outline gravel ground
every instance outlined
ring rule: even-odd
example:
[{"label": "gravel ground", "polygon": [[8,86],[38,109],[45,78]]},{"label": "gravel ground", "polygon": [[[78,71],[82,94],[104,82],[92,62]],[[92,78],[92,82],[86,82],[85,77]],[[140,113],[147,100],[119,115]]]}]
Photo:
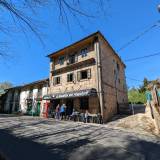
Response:
[{"label": "gravel ground", "polygon": [[144,160],[160,160],[160,140],[157,136],[151,135],[147,135],[139,133],[132,132],[131,130],[125,129],[115,128],[114,125],[112,127],[112,122],[106,125],[90,124],[86,124],[77,122],[57,121],[51,119],[47,119],[25,116],[18,117],[9,115],[0,115],[0,153],[4,154],[6,159],[11,160],[30,160],[34,159],[43,160],[82,160]]}]

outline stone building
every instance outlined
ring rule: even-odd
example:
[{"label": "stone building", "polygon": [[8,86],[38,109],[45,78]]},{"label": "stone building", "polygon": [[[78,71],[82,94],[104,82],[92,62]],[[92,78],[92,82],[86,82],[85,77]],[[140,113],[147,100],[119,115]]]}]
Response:
[{"label": "stone building", "polygon": [[117,113],[119,104],[128,102],[127,93],[126,81],[125,76],[125,65],[121,59],[101,33],[99,31],[92,34],[64,48],[47,56],[50,58],[50,71],[49,82],[50,80],[49,94],[43,97],[53,102],[53,106],[56,107],[57,104],[61,104],[65,103],[67,107],[69,107],[71,111],[74,109],[80,112],[84,112],[87,110],[92,114],[100,113],[105,121],[109,120],[113,115]]}]

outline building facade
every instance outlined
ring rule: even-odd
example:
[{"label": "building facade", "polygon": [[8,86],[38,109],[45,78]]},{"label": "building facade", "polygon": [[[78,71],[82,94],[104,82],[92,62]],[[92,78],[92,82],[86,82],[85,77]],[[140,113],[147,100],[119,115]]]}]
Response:
[{"label": "building facade", "polygon": [[118,104],[128,102],[127,93],[127,89],[125,77],[125,65],[120,58],[115,52],[104,37],[100,32],[97,32],[75,43],[47,56],[50,58],[50,71],[49,82],[50,80],[49,94],[43,97],[46,98],[52,102],[54,107],[58,104],[66,104],[67,108],[69,108],[69,112],[72,112],[74,108],[77,112],[85,112],[87,109],[90,114],[96,114],[100,113],[102,116],[104,121],[108,121],[113,115],[117,113],[118,109]]},{"label": "building facade", "polygon": [[21,88],[20,86],[16,86],[18,87],[14,87],[12,88],[6,89],[6,91],[3,101],[3,112],[6,113],[11,113],[18,112],[19,108],[19,99]]},{"label": "building facade", "polygon": [[3,98],[3,102],[1,105],[1,112],[6,113],[15,113],[20,112],[24,114],[34,115],[38,115],[39,116],[43,109],[43,105],[42,100],[44,95],[48,94],[48,89],[49,79],[46,79],[42,80],[34,82],[21,86],[11,88],[7,89],[5,95],[1,98]]},{"label": "building facade", "polygon": [[39,116],[41,113],[43,109],[43,105],[42,100],[44,95],[48,94],[49,80],[50,79],[45,79],[43,80],[42,80],[30,83],[22,86],[21,88],[20,97],[20,102],[19,100],[20,105],[20,109],[23,114],[35,115]]}]

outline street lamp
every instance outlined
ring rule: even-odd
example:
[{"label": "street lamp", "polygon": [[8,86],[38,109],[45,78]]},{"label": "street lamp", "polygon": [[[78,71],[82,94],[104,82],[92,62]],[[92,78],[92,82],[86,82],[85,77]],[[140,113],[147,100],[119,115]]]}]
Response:
[{"label": "street lamp", "polygon": [[160,12],[160,3],[157,7],[158,12]]}]

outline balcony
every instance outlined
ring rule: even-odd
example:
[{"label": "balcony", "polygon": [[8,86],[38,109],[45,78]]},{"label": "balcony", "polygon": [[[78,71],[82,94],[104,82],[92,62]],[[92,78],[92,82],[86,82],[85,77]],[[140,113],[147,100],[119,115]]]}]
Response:
[{"label": "balcony", "polygon": [[81,68],[86,66],[95,65],[95,61],[96,63],[95,58],[91,58],[80,62],[72,63],[74,64],[69,64],[66,66],[59,69],[57,69],[50,72],[54,75],[61,74],[62,73],[71,71],[77,69]]}]

